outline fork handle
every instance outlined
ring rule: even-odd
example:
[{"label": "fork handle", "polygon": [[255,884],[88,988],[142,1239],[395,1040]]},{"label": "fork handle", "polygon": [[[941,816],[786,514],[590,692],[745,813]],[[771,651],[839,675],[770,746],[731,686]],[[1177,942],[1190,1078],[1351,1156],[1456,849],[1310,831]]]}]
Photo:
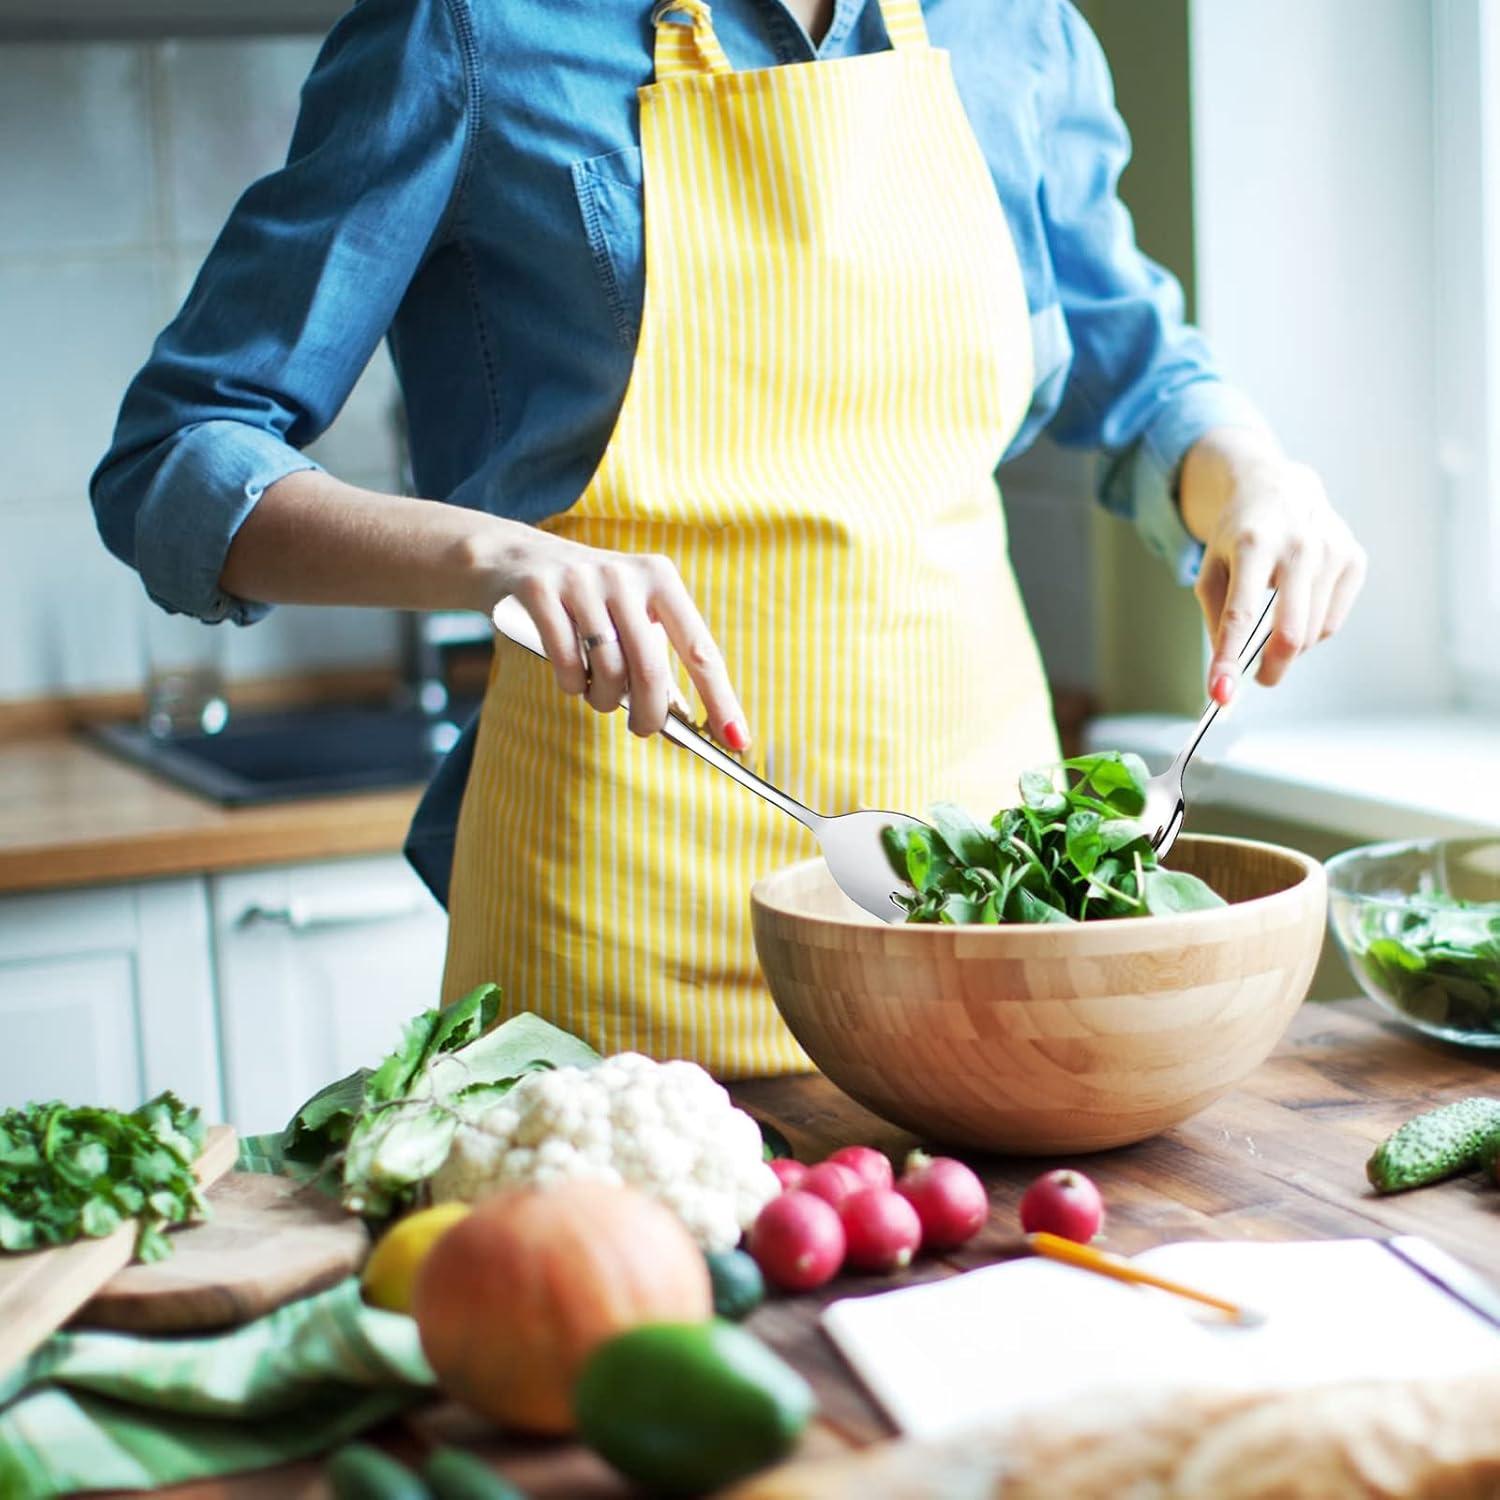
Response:
[{"label": "fork handle", "polygon": [[[704,735],[674,706],[670,709],[661,734],[795,819],[815,833],[822,820],[820,816],[743,765],[715,742]],[[501,635],[544,661],[548,659],[537,628],[528,611],[514,596],[506,596],[495,605],[491,613],[492,624]],[[621,699],[621,707],[628,708],[628,697]]]},{"label": "fork handle", "polygon": [[[1273,615],[1278,592],[1273,590],[1254,629],[1236,659],[1242,675],[1246,673],[1268,641],[1274,629]],[[1203,715],[1174,761],[1172,769],[1180,773],[1194,754],[1203,737],[1223,706],[1211,698]]]}]

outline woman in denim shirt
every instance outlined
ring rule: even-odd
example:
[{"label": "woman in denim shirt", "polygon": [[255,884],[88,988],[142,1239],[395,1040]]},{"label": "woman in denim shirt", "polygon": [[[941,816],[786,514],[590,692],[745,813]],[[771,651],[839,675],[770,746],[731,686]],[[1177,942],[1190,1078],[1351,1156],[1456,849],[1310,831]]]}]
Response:
[{"label": "woman in denim shirt", "polygon": [[[481,611],[512,595],[530,612],[554,675],[500,649],[484,712],[434,782],[413,831],[412,858],[454,913],[445,996],[492,977],[528,1006],[606,1046],[684,1054],[728,1074],[805,1066],[757,977],[745,914],[745,881],[806,848],[780,818],[687,759],[625,735],[607,714],[629,693],[629,729],[648,738],[663,725],[675,683],[700,697],[711,732],[728,748],[753,752],[794,793],[829,812],[858,805],[1003,804],[1018,769],[1055,753],[1042,676],[1006,559],[992,472],[1044,429],[1063,443],[1104,450],[1103,503],[1135,520],[1146,545],[1193,581],[1214,643],[1209,690],[1224,700],[1267,588],[1280,589],[1261,681],[1340,626],[1362,582],[1364,558],[1316,478],[1285,457],[1245,399],[1222,383],[1168,276],[1136,248],[1115,190],[1128,148],[1097,42],[1067,0],[721,0],[560,8],[543,0],[362,0],[335,26],[307,83],[286,167],[249,188],[128,395],[92,492],[103,537],[164,608],[248,624],[278,601]],[[427,499],[360,491],[323,471],[300,451],[329,426],[377,344],[388,338],[403,387],[418,493]]]}]

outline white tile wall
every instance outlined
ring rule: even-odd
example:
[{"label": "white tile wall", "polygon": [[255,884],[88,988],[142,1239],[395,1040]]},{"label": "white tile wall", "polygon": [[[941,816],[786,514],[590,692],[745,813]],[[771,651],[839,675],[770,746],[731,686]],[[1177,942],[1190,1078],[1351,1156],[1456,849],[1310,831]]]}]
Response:
[{"label": "white tile wall", "polygon": [[0,254],[29,253],[45,257],[74,250],[106,250],[141,244],[152,232],[155,216],[151,121],[146,75],[147,54],[140,48],[80,43],[74,46],[14,45],[0,47]]},{"label": "white tile wall", "polygon": [[[97,537],[86,495],[87,478],[107,445],[124,387],[179,304],[230,208],[244,188],[283,160],[316,43],[301,37],[233,41],[0,45],[0,454],[0,699],[134,685],[142,672],[141,619],[148,605],[133,574],[111,559]],[[282,609],[251,631],[232,630],[225,654],[232,677],[391,660],[396,617],[367,611]],[[400,485],[390,413],[398,392],[383,350],[355,389],[341,418],[311,452],[334,473],[376,489]]]},{"label": "white tile wall", "polygon": [[0,667],[7,697],[27,698],[113,688],[139,681],[144,665],[140,618],[149,605],[133,573],[108,554],[96,538],[91,511],[82,498],[57,496],[47,500],[0,510]]},{"label": "white tile wall", "polygon": [[0,471],[0,515],[13,504],[83,502],[89,475],[109,442],[118,403],[128,380],[144,359],[159,325],[161,266],[145,248],[94,256],[59,254],[49,259],[0,258],[0,362],[0,452],[6,456]]},{"label": "white tile wall", "polygon": [[[212,241],[243,188],[284,161],[295,120],[300,88],[316,56],[319,44],[309,37],[257,41],[168,41],[157,52],[161,105],[167,124],[163,140],[166,201],[176,235],[189,242]],[[190,121],[191,129],[172,127]]]},{"label": "white tile wall", "polygon": [[393,662],[397,647],[398,616],[394,613],[359,609],[282,607],[250,629],[231,629],[226,648],[226,670],[230,677],[262,677],[282,673],[288,660],[309,670],[372,662]]}]

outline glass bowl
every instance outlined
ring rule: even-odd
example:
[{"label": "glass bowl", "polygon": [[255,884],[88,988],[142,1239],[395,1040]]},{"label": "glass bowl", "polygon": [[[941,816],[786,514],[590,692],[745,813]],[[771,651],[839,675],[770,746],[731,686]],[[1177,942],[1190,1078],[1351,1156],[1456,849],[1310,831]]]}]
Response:
[{"label": "glass bowl", "polygon": [[1327,860],[1330,921],[1343,954],[1367,994],[1417,1029],[1444,1039],[1474,1046],[1500,1047],[1500,837],[1382,843],[1351,849]]}]

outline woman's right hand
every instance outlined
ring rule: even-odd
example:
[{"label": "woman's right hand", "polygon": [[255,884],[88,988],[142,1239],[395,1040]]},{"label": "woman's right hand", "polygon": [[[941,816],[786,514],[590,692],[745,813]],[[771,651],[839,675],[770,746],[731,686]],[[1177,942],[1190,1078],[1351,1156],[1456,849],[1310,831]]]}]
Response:
[{"label": "woman's right hand", "polygon": [[[706,708],[710,733],[730,750],[748,747],[749,730],[720,651],[672,563],[666,558],[594,549],[516,521],[447,503],[361,490],[319,470],[297,471],[270,485],[240,527],[226,557],[219,584],[234,598],[270,603],[339,604],[410,610],[472,609],[487,615],[499,599],[514,594],[533,619],[561,687],[607,713],[630,693],[630,729],[645,737],[662,729],[675,689],[670,652],[681,658]],[[590,652],[586,671],[580,635],[608,639]]]},{"label": "woman's right hand", "polygon": [[[629,730],[642,737],[662,729],[676,691],[669,650],[682,661],[704,705],[713,737],[733,751],[745,750],[750,741],[746,719],[729,678],[723,655],[671,560],[659,555],[616,552],[589,546],[511,522],[522,535],[513,534],[496,576],[500,596],[514,595],[534,620],[561,690],[584,697],[598,712],[612,712],[629,695]],[[602,638],[585,653],[582,640]]]}]

